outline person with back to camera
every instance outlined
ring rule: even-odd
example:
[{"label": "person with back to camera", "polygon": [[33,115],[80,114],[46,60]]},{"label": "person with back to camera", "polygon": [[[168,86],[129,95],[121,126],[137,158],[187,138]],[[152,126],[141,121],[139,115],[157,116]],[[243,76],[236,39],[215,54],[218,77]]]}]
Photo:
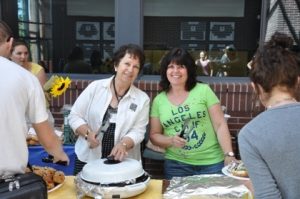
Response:
[{"label": "person with back to camera", "polygon": [[[28,46],[25,41],[20,40],[16,40],[13,42],[12,49],[10,59],[14,62],[18,64],[23,67],[37,77],[42,87],[42,89],[47,81],[47,76],[43,67],[36,63],[32,62],[29,61],[30,54]],[[46,101],[46,105],[48,114],[48,119],[52,126],[54,127],[54,122],[55,122],[52,114],[49,109],[50,103],[50,99],[51,101],[49,94],[45,92]]]},{"label": "person with back to camera", "polygon": [[90,57],[90,63],[94,74],[96,74],[103,73],[102,68],[103,63],[101,59],[100,51],[96,50],[93,50]]},{"label": "person with back to camera", "polygon": [[[162,89],[161,93],[155,97],[152,105],[150,117],[150,138],[152,143],[158,146],[166,149],[165,155],[164,170],[165,178],[170,179],[176,176],[178,177],[205,174],[221,173],[221,169],[226,165],[235,160],[231,142],[231,137],[229,131],[219,100],[209,86],[203,83],[197,83],[195,62],[190,54],[185,50],[181,48],[174,48],[165,55],[161,63],[161,78],[160,85]],[[190,120],[188,133],[181,138],[179,134],[183,128],[186,120]]]},{"label": "person with back to camera", "polygon": [[195,64],[200,67],[201,67],[202,71],[205,76],[212,76],[212,72],[214,71],[211,70],[210,61],[207,57],[207,55],[206,51],[200,51],[199,55],[199,59],[196,60]]},{"label": "person with back to camera", "polygon": [[300,194],[300,174],[299,172],[300,158],[299,154],[300,148],[299,142],[300,138],[300,124],[299,120],[300,112],[300,104],[296,99],[296,92],[298,88],[299,80],[299,70],[296,55],[289,50],[293,42],[292,38],[283,33],[276,32],[272,36],[270,40],[260,49],[256,53],[252,63],[250,74],[251,84],[260,101],[267,108],[242,128],[238,136],[239,148],[242,160],[247,168],[253,185],[255,198],[277,198],[299,198]]},{"label": "person with back to camera", "polygon": [[230,45],[231,46],[226,46],[225,50],[224,48],[224,53],[221,58],[220,60],[220,64],[221,64],[219,69],[217,72],[216,76],[221,76],[219,77],[225,76],[229,76],[230,74],[230,70],[233,70],[239,64],[240,60],[237,55],[237,53],[235,47]]},{"label": "person with back to camera", "polygon": [[67,59],[67,62],[64,68],[64,73],[68,73],[83,74],[92,74],[93,71],[90,65],[84,61],[84,55],[83,50],[79,47],[77,46],[73,48]]},{"label": "person with back to camera", "polygon": [[127,157],[139,160],[141,159],[140,148],[140,143],[143,141],[149,119],[149,106],[150,100],[148,95],[133,85],[133,84],[144,64],[145,57],[143,51],[138,45],[131,44],[121,46],[114,54],[113,59],[115,74],[109,78],[95,81],[90,84],[81,94],[74,103],[69,116],[69,124],[77,135],[79,135],[75,145],[75,152],[77,156],[75,170],[75,174],[82,170],[83,166],[89,161],[114,155],[114,159],[121,161]]},{"label": "person with back to camera", "polygon": [[54,132],[54,130],[47,120],[48,116],[46,110],[44,93],[36,77],[23,68],[7,59],[10,55],[10,51],[12,46],[13,41],[12,32],[4,21],[0,21],[0,88],[2,93],[0,100],[0,107],[1,117],[0,124],[1,128],[0,133],[1,138],[0,143],[0,162],[0,178],[11,175],[24,173],[28,162],[28,150],[26,140],[27,130],[26,117],[30,121],[37,134],[40,143],[48,153],[54,156],[54,162],[60,161],[67,161],[69,164],[69,159],[63,150],[61,142]]}]

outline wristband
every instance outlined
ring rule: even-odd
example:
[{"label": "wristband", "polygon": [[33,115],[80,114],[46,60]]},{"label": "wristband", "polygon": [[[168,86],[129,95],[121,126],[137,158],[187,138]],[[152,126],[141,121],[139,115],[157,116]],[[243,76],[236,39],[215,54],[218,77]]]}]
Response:
[{"label": "wristband", "polygon": [[90,130],[88,128],[85,135],[84,136],[86,141],[90,132]]},{"label": "wristband", "polygon": [[228,157],[235,157],[235,154],[231,151],[223,154],[225,155],[223,156]]}]

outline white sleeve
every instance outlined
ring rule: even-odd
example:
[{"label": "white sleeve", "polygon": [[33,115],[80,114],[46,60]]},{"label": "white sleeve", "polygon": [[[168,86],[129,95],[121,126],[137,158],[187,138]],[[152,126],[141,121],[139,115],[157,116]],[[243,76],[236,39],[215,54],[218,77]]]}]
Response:
[{"label": "white sleeve", "polygon": [[29,80],[31,82],[28,82],[29,96],[29,101],[26,113],[27,115],[27,117],[30,123],[40,123],[46,121],[48,118],[48,114],[46,110],[46,104],[44,91],[43,91],[41,86],[37,79],[37,78],[34,77]]}]

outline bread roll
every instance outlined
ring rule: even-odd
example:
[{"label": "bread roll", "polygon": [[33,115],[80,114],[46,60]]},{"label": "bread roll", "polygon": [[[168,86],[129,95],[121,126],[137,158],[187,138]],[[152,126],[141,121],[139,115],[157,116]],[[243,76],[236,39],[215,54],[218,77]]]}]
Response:
[{"label": "bread roll", "polygon": [[233,170],[232,173],[232,175],[240,177],[248,177],[248,172],[245,170]]},{"label": "bread roll", "polygon": [[65,177],[64,173],[60,171],[56,171],[53,176],[53,180],[54,182],[59,184],[64,182],[65,178]]}]

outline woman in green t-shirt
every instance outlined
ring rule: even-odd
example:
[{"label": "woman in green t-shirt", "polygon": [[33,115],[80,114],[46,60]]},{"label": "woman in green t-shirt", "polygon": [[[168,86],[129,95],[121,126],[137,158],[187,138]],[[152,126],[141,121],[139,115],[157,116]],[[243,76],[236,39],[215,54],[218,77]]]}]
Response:
[{"label": "woman in green t-shirt", "polygon": [[[219,100],[211,89],[207,84],[197,83],[195,62],[190,54],[185,50],[181,48],[174,48],[164,56],[161,62],[161,78],[160,85],[162,89],[161,93],[155,97],[151,109],[150,138],[152,142],[158,146],[166,149],[164,170],[166,180],[176,176],[186,176],[204,174],[221,173],[221,169],[226,165],[233,160],[235,160],[232,148],[231,138],[227,124],[223,114]],[[180,136],[182,131],[185,132]]]}]

